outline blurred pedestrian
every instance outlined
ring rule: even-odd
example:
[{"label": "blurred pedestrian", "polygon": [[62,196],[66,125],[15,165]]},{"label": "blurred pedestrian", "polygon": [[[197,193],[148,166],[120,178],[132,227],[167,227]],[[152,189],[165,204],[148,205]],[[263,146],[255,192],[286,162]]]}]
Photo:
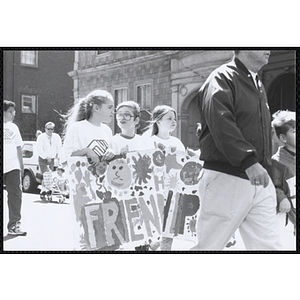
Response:
[{"label": "blurred pedestrian", "polygon": [[41,130],[37,130],[36,133],[36,141],[37,139],[38,138],[41,133],[42,135],[42,131]]},{"label": "blurred pedestrian", "polygon": [[37,150],[39,158],[38,158],[40,169],[42,174],[48,171],[50,170],[48,169],[49,167],[52,172],[54,169],[54,161],[59,159],[59,157],[62,145],[61,137],[56,133],[54,133],[55,124],[52,122],[47,122],[45,125],[45,132],[39,135],[37,139]]},{"label": "blurred pedestrian", "polygon": [[199,138],[201,154],[200,159],[204,161],[203,175],[199,184],[200,202],[200,213],[197,223],[197,231],[198,243],[192,250],[222,250],[231,237],[238,228],[247,250],[275,250],[280,248],[279,237],[276,227],[276,196],[274,186],[266,170],[271,166],[271,122],[266,93],[257,73],[261,68],[268,63],[270,52],[265,50],[255,51],[243,51],[234,51],[235,55],[232,61],[214,70],[199,91],[199,104],[202,130]]},{"label": "blurred pedestrian", "polygon": [[12,122],[15,116],[15,103],[4,99],[3,106],[3,111],[4,109],[3,118],[4,123],[3,126],[4,152],[4,165],[3,180],[7,190],[8,198],[9,221],[7,225],[9,235],[26,235],[27,233],[20,230],[22,195],[21,178],[24,174],[24,169],[22,153],[22,140],[18,126]]}]

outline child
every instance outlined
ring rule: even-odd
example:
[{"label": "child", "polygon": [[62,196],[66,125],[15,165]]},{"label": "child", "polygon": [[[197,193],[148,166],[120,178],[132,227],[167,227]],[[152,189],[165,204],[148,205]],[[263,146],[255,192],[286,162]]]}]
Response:
[{"label": "child", "polygon": [[111,148],[112,132],[109,126],[103,124],[111,121],[113,115],[114,101],[110,93],[104,90],[95,90],[89,94],[84,98],[79,100],[69,112],[67,122],[65,128],[65,136],[62,154],[62,162],[66,162],[70,156],[86,156],[92,165],[96,166],[100,164],[100,160],[109,160],[113,158],[115,154]]},{"label": "child", "polygon": [[[182,142],[177,138],[170,135],[175,129],[177,125],[177,113],[172,107],[164,105],[155,107],[152,113],[150,131],[151,137],[149,138],[150,148],[158,148],[162,150],[166,148],[170,148],[174,151],[176,150],[185,151],[185,148]],[[173,238],[166,237],[162,237],[160,245],[160,250],[171,250],[173,242]]]},{"label": "child", "polygon": [[152,113],[151,122],[151,126],[150,130],[151,136],[149,140],[150,144],[150,147],[155,148],[166,149],[164,148],[170,147],[174,150],[186,151],[182,142],[177,138],[170,135],[175,129],[177,125],[177,113],[172,107],[165,105],[155,107]]},{"label": "child", "polygon": [[296,221],[295,174],[296,176],[296,140],[295,117],[295,113],[288,111],[278,111],[273,116],[272,126],[274,127],[277,137],[285,145],[278,148],[277,152],[272,157],[271,177],[276,188],[277,200],[278,205],[277,210],[278,213],[277,218],[281,235],[281,241],[285,249],[290,249],[295,250],[295,240],[294,240]]},{"label": "child", "polygon": [[69,194],[68,180],[66,178],[64,174],[65,171],[61,164],[59,165],[56,172],[56,176],[54,177],[55,183],[56,181],[57,186],[62,194],[64,196],[68,198]]},{"label": "child", "polygon": [[24,236],[28,233],[20,230],[21,210],[22,199],[21,178],[24,174],[24,167],[22,153],[22,140],[19,129],[16,124],[12,123],[15,116],[15,103],[4,99],[3,106],[3,122],[4,158],[3,181],[6,187],[8,198],[9,221],[7,225],[9,235],[18,236]]},{"label": "child", "polygon": [[140,107],[136,102],[132,101],[126,101],[121,103],[117,106],[116,113],[116,117],[118,126],[121,130],[121,133],[118,133],[113,136],[112,141],[113,148],[116,154],[125,153],[129,151],[140,150],[144,150],[148,149],[144,138],[136,133],[136,127],[138,126],[140,119]]}]

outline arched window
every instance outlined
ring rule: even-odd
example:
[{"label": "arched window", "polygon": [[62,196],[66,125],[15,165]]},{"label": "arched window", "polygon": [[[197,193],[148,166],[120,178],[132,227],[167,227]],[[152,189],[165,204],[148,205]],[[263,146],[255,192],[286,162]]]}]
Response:
[{"label": "arched window", "polygon": [[296,78],[295,73],[287,73],[280,76],[276,79],[274,81],[271,85],[268,92],[268,101],[271,113],[272,114],[279,110],[285,110],[296,111]]}]

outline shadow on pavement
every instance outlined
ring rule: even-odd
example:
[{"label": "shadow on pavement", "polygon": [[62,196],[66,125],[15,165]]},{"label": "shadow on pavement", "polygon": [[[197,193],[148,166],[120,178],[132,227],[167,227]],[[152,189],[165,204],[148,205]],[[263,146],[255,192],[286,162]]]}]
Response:
[{"label": "shadow on pavement", "polygon": [[57,202],[56,200],[52,201],[45,201],[41,200],[37,200],[35,201],[34,202],[34,203],[49,204],[56,204],[65,205],[69,205],[71,204],[66,202],[62,203],[59,203],[57,199]]},{"label": "shadow on pavement", "polygon": [[[33,191],[28,192],[30,194],[39,194],[40,192],[40,190],[36,188],[32,190]],[[27,194],[27,192],[26,192],[23,191],[24,194]]]},{"label": "shadow on pavement", "polygon": [[7,234],[3,239],[3,241],[5,241],[16,238],[16,237],[20,237],[19,236],[9,235]]}]

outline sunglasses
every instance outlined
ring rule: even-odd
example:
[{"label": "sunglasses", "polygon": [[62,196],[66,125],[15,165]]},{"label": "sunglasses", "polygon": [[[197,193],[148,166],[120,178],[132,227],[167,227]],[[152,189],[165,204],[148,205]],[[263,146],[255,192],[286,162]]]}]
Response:
[{"label": "sunglasses", "polygon": [[45,129],[53,131],[55,129],[53,128],[47,128]]}]

